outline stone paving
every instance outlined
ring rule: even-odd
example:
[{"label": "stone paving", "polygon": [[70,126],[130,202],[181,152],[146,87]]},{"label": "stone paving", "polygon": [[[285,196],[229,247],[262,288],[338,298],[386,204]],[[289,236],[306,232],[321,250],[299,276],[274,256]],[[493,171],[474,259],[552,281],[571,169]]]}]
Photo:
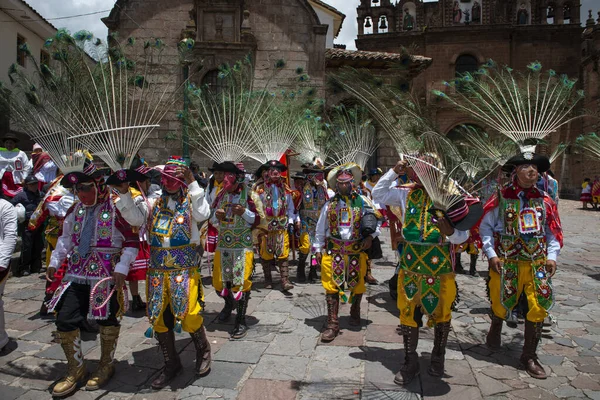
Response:
[{"label": "stone paving", "polygon": [[[503,350],[494,353],[482,345],[489,325],[489,305],[485,297],[484,279],[458,275],[461,301],[454,315],[447,353],[446,374],[442,379],[431,378],[426,371],[432,346],[432,329],[422,328],[418,351],[421,356],[422,373],[408,388],[393,385],[393,377],[403,361],[401,338],[396,332],[398,313],[385,283],[370,287],[362,305],[363,326],[351,328],[348,323],[349,305],[340,306],[341,335],[331,344],[321,344],[318,338],[325,321],[326,307],[321,285],[299,285],[287,296],[276,290],[262,289],[262,273],[257,273],[248,312],[251,329],[243,341],[230,341],[227,335],[233,324],[219,324],[215,320],[222,304],[210,286],[210,279],[205,279],[206,306],[205,319],[213,354],[212,372],[207,376],[196,380],[193,373],[194,348],[186,334],[177,335],[177,344],[185,369],[167,390],[152,392],[149,384],[158,374],[164,362],[154,340],[143,336],[148,324],[144,315],[127,315],[122,322],[122,330],[116,353],[117,373],[107,387],[95,392],[77,391],[73,399],[319,399],[515,399],[600,398],[600,241],[600,212],[579,210],[579,202],[562,201],[560,206],[565,232],[565,244],[555,282],[558,303],[551,313],[557,321],[545,335],[539,355],[550,376],[545,380],[535,380],[516,368],[522,344],[522,323],[517,329],[503,328]],[[41,400],[51,398],[49,388],[67,368],[60,346],[52,341],[54,326],[51,319],[40,319],[38,311],[43,295],[44,280],[40,275],[8,280],[4,299],[8,332],[13,340],[0,355],[0,400],[29,399]],[[393,274],[395,257],[389,246],[389,237],[386,231],[383,235],[385,259],[378,262],[374,274],[382,282]],[[96,367],[99,356],[98,337],[92,335],[84,338],[83,346],[89,369]],[[485,272],[487,264],[480,260],[477,269]]]}]

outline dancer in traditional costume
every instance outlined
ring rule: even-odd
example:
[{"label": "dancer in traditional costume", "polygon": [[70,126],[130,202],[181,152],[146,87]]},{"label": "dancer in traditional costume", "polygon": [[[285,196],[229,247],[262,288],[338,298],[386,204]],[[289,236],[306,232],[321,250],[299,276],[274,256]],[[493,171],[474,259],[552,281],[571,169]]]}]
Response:
[{"label": "dancer in traditional costume", "polygon": [[591,187],[592,204],[596,209],[600,209],[600,177],[596,176],[595,177],[595,178],[592,184],[591,183],[592,189]]},{"label": "dancer in traditional costume", "polygon": [[45,184],[53,182],[56,178],[57,174],[57,167],[52,160],[50,155],[46,152],[43,149],[38,143],[34,143],[29,165],[34,174],[41,184],[40,191]]},{"label": "dancer in traditional costume", "polygon": [[214,259],[213,280],[213,286],[219,295],[225,299],[225,306],[218,317],[221,322],[229,319],[234,308],[234,302],[237,301],[237,313],[234,327],[230,336],[235,339],[240,339],[246,336],[248,328],[245,320],[252,285],[253,261],[254,257],[252,237],[252,229],[257,226],[260,221],[260,217],[256,209],[251,190],[244,182],[245,177],[244,172],[231,162],[222,162],[218,168],[224,172],[223,189],[213,201],[211,222],[218,230],[218,240]]},{"label": "dancer in traditional costume", "polygon": [[[50,263],[52,253],[56,247],[63,223],[68,211],[71,207],[76,199],[72,192],[60,184],[63,177],[61,174],[51,184],[43,200],[36,209],[29,220],[28,229],[33,230],[40,229],[44,223],[46,224],[44,233],[47,245],[46,248],[46,258],[45,262],[46,268]],[[48,314],[46,302],[49,301],[58,286],[59,281],[54,285],[48,280],[46,284],[45,298],[41,305],[40,315],[44,316]]]},{"label": "dancer in traditional costume", "polygon": [[[321,266],[321,281],[326,293],[328,316],[326,329],[321,335],[321,341],[328,342],[334,340],[339,332],[339,320],[338,316],[340,297],[344,302],[348,301],[352,304],[350,314],[350,325],[357,326],[361,325],[360,310],[362,297],[366,290],[364,278],[367,266],[367,256],[365,252],[371,245],[373,238],[380,234],[381,215],[375,210],[371,201],[365,196],[358,193],[355,187],[361,178],[362,173],[358,164],[350,163],[335,168],[329,173],[327,178],[330,188],[336,188],[336,195],[323,206],[317,223],[314,247],[317,261]],[[345,294],[346,286],[350,292],[350,297]]]},{"label": "dancer in traditional costume", "polygon": [[261,218],[261,224],[257,227],[260,231],[259,236],[260,247],[259,251],[265,277],[265,288],[272,288],[272,265],[277,264],[281,277],[281,291],[288,291],[294,288],[289,279],[289,268],[288,259],[290,247],[290,240],[288,226],[293,225],[296,220],[293,201],[290,190],[284,183],[281,173],[287,170],[286,166],[278,161],[272,160],[260,166],[255,175],[258,177],[262,177],[263,181],[257,184],[254,189],[257,196],[257,208]]},{"label": "dancer in traditional costume", "polygon": [[25,153],[16,147],[19,141],[15,135],[8,133],[1,138],[4,147],[0,147],[0,176],[3,192],[6,199],[11,199],[22,190],[22,183],[25,177],[29,175],[30,171],[29,159]]},{"label": "dancer in traditional costume", "polygon": [[[224,175],[224,171],[220,170],[220,163],[215,161],[209,171],[212,172],[206,191],[206,199],[209,204],[212,204],[222,189]],[[205,250],[210,253],[215,253],[218,240],[218,230],[209,220],[207,225],[206,236]]]},{"label": "dancer in traditional costume", "polygon": [[53,388],[53,397],[64,397],[75,391],[78,385],[84,381],[87,374],[82,352],[79,325],[87,318],[96,320],[100,328],[101,356],[98,370],[93,373],[86,385],[86,390],[96,390],[108,382],[115,371],[114,355],[120,330],[119,320],[125,312],[125,307],[122,289],[131,263],[136,257],[138,251],[137,236],[116,208],[101,173],[91,161],[87,160],[83,171],[67,171],[61,182],[62,187],[72,188],[79,201],[70,211],[64,220],[62,233],[53,252],[47,271],[48,278],[52,279],[55,272],[66,258],[68,264],[65,276],[48,305],[49,312],[56,311],[56,324],[59,338],[68,363],[68,373]]},{"label": "dancer in traditional costume", "polygon": [[[429,324],[434,326],[434,346],[428,373],[433,376],[442,376],[444,372],[446,344],[451,325],[452,307],[457,295],[457,289],[453,267],[452,244],[459,244],[465,242],[469,235],[468,230],[482,214],[471,208],[476,206],[462,200],[446,213],[436,217],[429,211],[433,206],[433,201],[421,182],[421,177],[413,171],[414,162],[409,169],[407,161],[400,161],[381,178],[373,190],[373,196],[381,204],[392,206],[399,206],[403,209],[402,232],[405,240],[400,261],[401,265],[398,278],[398,306],[405,351],[405,363],[395,377],[394,382],[400,385],[408,385],[419,372],[419,358],[416,350],[423,316],[428,315]],[[397,177],[406,172],[415,184],[409,187],[393,188],[392,183]]]},{"label": "dancer in traditional costume", "polygon": [[150,209],[145,202],[135,203],[128,191],[120,194],[120,210],[133,225],[139,225],[149,218],[148,237],[150,248],[150,263],[147,276],[147,308],[151,326],[146,333],[146,337],[156,336],[165,358],[165,366],[162,372],[152,383],[152,388],[157,390],[166,386],[183,368],[175,346],[174,332],[185,331],[189,333],[196,349],[196,374],[201,377],[209,372],[211,363],[211,349],[203,324],[202,310],[204,302],[204,297],[199,267],[199,257],[194,248],[201,242],[197,224],[204,221],[210,217],[210,208],[198,183],[182,158],[178,157],[171,157],[163,169],[162,194],[159,198],[148,199]]},{"label": "dancer in traditional costume", "polygon": [[538,173],[544,173],[550,165],[547,157],[529,152],[525,152],[510,159],[506,164],[514,169],[512,180],[488,200],[485,206],[485,214],[479,229],[484,251],[489,259],[490,275],[488,286],[493,315],[490,329],[486,342],[489,347],[498,349],[501,345],[501,334],[503,322],[517,304],[522,293],[526,296],[529,310],[526,315],[525,330],[525,340],[520,360],[523,367],[532,378],[545,379],[547,374],[539,362],[536,351],[542,332],[543,322],[554,303],[554,298],[551,277],[556,273],[556,261],[562,246],[562,230],[556,205],[547,193],[539,190],[535,184],[538,178]]},{"label": "dancer in traditional costume", "polygon": [[311,284],[318,278],[317,273],[317,264],[316,259],[313,259],[316,228],[322,208],[326,203],[329,198],[327,187],[325,183],[325,170],[322,166],[312,165],[303,169],[306,179],[305,185],[300,189],[301,195],[301,200],[299,208],[299,212],[300,222],[295,224],[300,226],[299,255],[297,271],[297,280],[300,282],[306,282],[306,261],[309,260],[309,271],[308,280]]}]

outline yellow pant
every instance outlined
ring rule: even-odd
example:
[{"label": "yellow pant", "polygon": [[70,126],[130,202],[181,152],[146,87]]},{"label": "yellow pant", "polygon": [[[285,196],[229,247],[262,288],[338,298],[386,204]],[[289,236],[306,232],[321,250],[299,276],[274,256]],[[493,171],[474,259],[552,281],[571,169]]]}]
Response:
[{"label": "yellow pant", "polygon": [[[261,236],[260,247],[260,257],[264,260],[273,260],[274,256],[268,252],[266,247],[267,239],[268,234],[264,234],[266,235]],[[289,251],[290,245],[289,240],[289,236],[287,231],[283,231],[284,239],[283,254],[277,260],[287,260],[289,255]]]},{"label": "yellow pant", "polygon": [[[547,315],[547,311],[538,304],[535,292],[535,286],[533,280],[531,263],[527,261],[518,261],[518,277],[517,300],[521,295],[524,292],[528,302],[529,311],[526,317],[527,320],[534,323],[543,322]],[[498,318],[506,319],[507,311],[501,301],[500,289],[501,283],[501,277],[497,272],[490,270],[490,280],[488,284],[489,288],[492,311]]]},{"label": "yellow pant", "polygon": [[[332,267],[333,255],[322,253],[321,270],[321,277],[322,285],[327,294],[336,294],[339,292],[339,288],[333,278],[333,271]],[[366,276],[367,262],[367,254],[361,251],[359,260],[360,266],[360,271],[358,284],[351,290],[351,293],[356,294],[364,294],[366,290],[364,279],[365,274]],[[346,257],[346,262],[348,262]]]},{"label": "yellow pant", "polygon": [[299,249],[300,253],[307,255],[309,254],[311,249],[311,245],[309,235],[309,234],[305,232],[300,235],[299,242]]},{"label": "yellow pant", "polygon": [[[454,274],[445,274],[440,276],[441,282],[441,286],[439,296],[439,302],[434,314],[430,316],[430,321],[437,323],[449,322],[451,319],[452,305],[456,298],[457,293],[456,288],[455,278]],[[397,306],[400,311],[400,324],[416,328],[419,325],[415,319],[415,309],[421,305],[421,298],[420,293],[415,294],[412,300],[409,300],[405,293],[403,284],[405,271],[401,268],[398,275],[398,291]]]},{"label": "yellow pant", "polygon": [[[212,278],[212,284],[215,290],[219,292],[223,291],[223,285],[221,271],[221,250],[216,250],[214,258],[214,264]],[[252,283],[250,279],[253,271],[253,259],[254,255],[251,250],[247,252],[246,251],[245,260],[244,281],[241,290],[243,292],[249,292],[251,289]],[[239,286],[236,286],[231,289],[235,292],[241,291]]]},{"label": "yellow pant", "polygon": [[46,258],[45,263],[46,261],[46,268],[49,264],[51,259],[51,257],[53,251],[56,247],[58,239],[58,236],[50,235],[46,235],[47,246],[46,251]]},{"label": "yellow pant", "polygon": [[[196,271],[190,276],[189,297],[189,302],[188,311],[185,317],[182,321],[182,329],[185,331],[190,333],[195,332],[203,326],[203,318],[201,314],[202,309],[201,302],[204,303],[204,294],[202,288],[202,283],[200,273]],[[155,332],[160,333],[164,333],[169,330],[165,324],[164,317],[164,313],[168,306],[169,308],[171,295],[169,286],[165,290],[165,300],[163,304],[163,307],[154,325]]]}]

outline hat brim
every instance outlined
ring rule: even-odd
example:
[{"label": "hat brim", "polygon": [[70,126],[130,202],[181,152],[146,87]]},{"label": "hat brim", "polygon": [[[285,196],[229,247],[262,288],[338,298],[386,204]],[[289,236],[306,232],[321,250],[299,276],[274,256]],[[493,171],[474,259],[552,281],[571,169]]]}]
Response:
[{"label": "hat brim", "polygon": [[4,142],[6,140],[11,140],[15,142],[16,143],[20,142],[20,139],[14,136],[5,136],[1,138],[2,142]]},{"label": "hat brim", "polygon": [[261,177],[263,172],[271,168],[276,168],[282,173],[286,171],[287,171],[287,166],[278,161],[274,165],[270,163],[272,162],[268,160],[268,162],[260,166],[255,173],[255,177],[259,178]]},{"label": "hat brim", "polygon": [[220,164],[219,164],[217,168],[215,170],[217,171],[221,171],[225,173],[242,174],[245,172],[243,171],[237,167],[234,163],[230,162],[224,162]]},{"label": "hat brim", "polygon": [[348,163],[350,164],[345,164],[334,168],[328,173],[327,177],[327,181],[328,185],[331,189],[335,190],[336,185],[337,181],[337,176],[338,172],[342,169],[348,169],[352,172],[354,179],[354,184],[359,184],[362,179],[362,170],[357,164],[353,163]]},{"label": "hat brim", "polygon": [[107,179],[106,184],[111,185],[119,185],[126,182],[132,183],[135,182],[142,182],[150,178],[149,177],[135,170],[131,169],[126,170],[118,171],[114,173]]},{"label": "hat brim", "polygon": [[[88,175],[78,171],[67,174],[62,178],[60,183],[63,187],[67,188],[71,188],[75,185],[79,183],[83,183],[90,182],[96,179],[100,178],[105,175],[106,170],[98,169],[92,175]],[[72,175],[76,177],[76,181],[74,183],[71,179]]]},{"label": "hat brim", "polygon": [[483,215],[483,205],[481,202],[477,202],[468,206],[469,210],[467,216],[458,222],[451,222],[454,228],[461,231],[465,231],[469,230],[480,220]]},{"label": "hat brim", "polygon": [[539,173],[544,173],[550,169],[550,160],[545,156],[537,154],[533,154],[533,156],[531,159],[525,158],[524,154],[520,154],[509,159],[503,166],[502,169],[503,172],[511,173],[517,166],[527,164],[532,164],[536,165]]}]

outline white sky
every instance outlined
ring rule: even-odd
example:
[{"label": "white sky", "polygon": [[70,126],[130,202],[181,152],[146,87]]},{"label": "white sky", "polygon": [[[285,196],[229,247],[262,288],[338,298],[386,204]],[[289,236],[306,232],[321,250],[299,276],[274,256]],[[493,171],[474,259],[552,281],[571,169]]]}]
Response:
[{"label": "white sky", "polygon": [[[115,1],[111,0],[25,0],[35,9],[46,18],[69,16],[111,9]],[[356,9],[360,0],[323,0],[347,15],[339,36],[334,42],[347,45],[349,49],[355,49],[354,40],[357,34]],[[104,13],[68,19],[50,21],[58,28],[65,27],[73,33],[79,30],[85,29],[93,32],[96,36],[104,39],[107,34],[107,29],[100,19],[108,15],[108,11]],[[585,24],[588,14],[587,10],[592,9],[594,18],[597,18],[597,11],[600,11],[600,0],[582,0],[581,15],[582,24]],[[424,0],[428,2],[437,0]]]}]

